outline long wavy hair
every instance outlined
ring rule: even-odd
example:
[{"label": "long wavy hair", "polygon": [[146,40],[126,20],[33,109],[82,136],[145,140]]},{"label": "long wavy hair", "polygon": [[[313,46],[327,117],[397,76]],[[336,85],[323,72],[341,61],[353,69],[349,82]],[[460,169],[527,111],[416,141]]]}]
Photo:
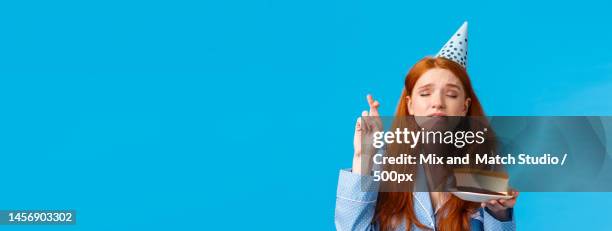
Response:
[{"label": "long wavy hair", "polygon": [[[467,111],[467,116],[484,116],[484,112],[480,103],[472,87],[468,74],[464,68],[451,60],[439,57],[426,57],[417,62],[410,70],[405,79],[405,86],[400,98],[398,107],[396,113],[396,118],[405,118],[410,116],[406,96],[410,96],[416,83],[423,74],[430,69],[439,68],[451,71],[463,84],[466,97],[471,98],[471,102]],[[375,214],[374,218],[383,230],[395,230],[400,224],[401,218],[405,218],[408,231],[413,224],[422,229],[428,229],[426,226],[419,222],[415,214],[413,196],[412,192],[405,192],[410,190],[404,190],[401,192],[379,192]],[[440,215],[437,219],[437,226],[439,230],[445,231],[470,230],[470,220],[471,216],[480,207],[480,203],[464,201],[451,194],[449,199],[438,212]],[[410,150],[401,150],[407,146],[395,146],[391,145],[388,147],[391,152],[404,153],[410,152]],[[395,120],[394,127],[401,127]]]}]

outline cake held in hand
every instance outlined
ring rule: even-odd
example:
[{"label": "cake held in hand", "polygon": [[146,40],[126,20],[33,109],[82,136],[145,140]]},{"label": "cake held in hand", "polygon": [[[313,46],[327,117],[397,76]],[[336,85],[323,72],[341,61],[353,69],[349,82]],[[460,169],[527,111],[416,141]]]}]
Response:
[{"label": "cake held in hand", "polygon": [[508,194],[508,184],[509,178],[506,173],[473,169],[455,169],[454,174],[456,182],[456,191],[453,190],[451,193],[460,198],[467,201],[482,202],[499,199],[509,199],[513,196]]}]

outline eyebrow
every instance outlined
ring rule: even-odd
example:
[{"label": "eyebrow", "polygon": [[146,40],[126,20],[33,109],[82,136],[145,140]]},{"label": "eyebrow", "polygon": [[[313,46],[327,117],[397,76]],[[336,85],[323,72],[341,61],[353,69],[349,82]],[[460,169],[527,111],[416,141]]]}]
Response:
[{"label": "eyebrow", "polygon": [[422,86],[418,88],[418,90],[431,87],[433,84],[431,83],[429,84],[427,84]]},{"label": "eyebrow", "polygon": [[[455,88],[460,89],[462,89],[461,86],[457,85],[458,84],[447,83],[446,86]],[[433,84],[431,83],[429,84],[427,84],[420,87],[417,89],[420,90],[426,88],[428,88],[432,86]]]},{"label": "eyebrow", "polygon": [[446,86],[453,87],[459,89],[460,89],[462,88],[458,85],[449,83],[445,85],[448,85]]}]

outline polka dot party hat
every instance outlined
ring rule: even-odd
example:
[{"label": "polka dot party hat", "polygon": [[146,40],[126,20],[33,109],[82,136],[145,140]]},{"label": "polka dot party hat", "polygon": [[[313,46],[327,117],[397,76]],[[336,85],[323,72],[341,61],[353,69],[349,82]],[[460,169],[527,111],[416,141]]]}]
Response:
[{"label": "polka dot party hat", "polygon": [[468,49],[467,42],[468,42],[467,38],[467,34],[468,24],[466,20],[462,25],[452,36],[449,40],[444,46],[438,53],[435,57],[443,57],[451,60],[459,64],[467,69],[467,47]]}]

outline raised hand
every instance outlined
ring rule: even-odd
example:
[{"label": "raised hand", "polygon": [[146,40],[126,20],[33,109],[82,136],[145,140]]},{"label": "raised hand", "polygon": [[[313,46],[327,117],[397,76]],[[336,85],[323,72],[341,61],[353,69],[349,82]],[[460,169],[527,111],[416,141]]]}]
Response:
[{"label": "raised hand", "polygon": [[[371,158],[375,151],[371,143],[374,132],[382,130],[382,123],[379,116],[378,108],[380,104],[369,94],[367,96],[367,100],[369,107],[369,112],[365,110],[362,112],[361,117],[358,118],[355,126],[354,143],[353,172],[364,175],[369,175],[371,168]],[[366,149],[362,150],[365,145]],[[366,142],[368,143],[362,143],[362,141]]]}]

